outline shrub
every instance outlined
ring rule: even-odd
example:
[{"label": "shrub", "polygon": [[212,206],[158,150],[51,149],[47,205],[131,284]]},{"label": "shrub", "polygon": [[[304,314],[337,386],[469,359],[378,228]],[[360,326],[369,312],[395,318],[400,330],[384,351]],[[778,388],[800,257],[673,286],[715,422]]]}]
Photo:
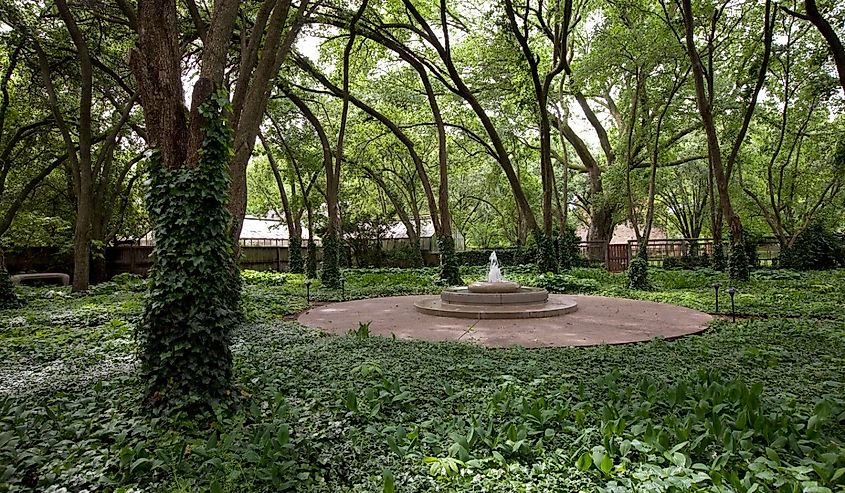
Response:
[{"label": "shrub", "polygon": [[845,264],[843,257],[843,239],[820,223],[813,223],[798,236],[792,246],[783,250],[779,257],[779,266],[799,270],[821,270],[835,268],[837,264],[841,265]]},{"label": "shrub", "polygon": [[632,260],[628,268],[628,276],[629,280],[628,287],[631,289],[642,290],[646,290],[650,289],[650,284],[648,278],[648,262],[645,248],[640,248],[637,254]]},{"label": "shrub", "polygon": [[284,285],[287,281],[285,274],[269,271],[263,271],[245,270],[241,272],[241,277],[244,283],[249,285],[270,286],[277,286]]},{"label": "shrub", "polygon": [[578,278],[568,274],[547,274],[539,277],[538,281],[539,286],[553,293],[590,293],[600,291],[600,283],[595,280],[591,279]]},{"label": "shrub", "polygon": [[536,248],[530,247],[504,247],[502,248],[477,249],[461,251],[455,253],[458,264],[462,266],[483,266],[488,265],[490,254],[495,251],[500,264],[506,266],[533,263],[537,257]]}]

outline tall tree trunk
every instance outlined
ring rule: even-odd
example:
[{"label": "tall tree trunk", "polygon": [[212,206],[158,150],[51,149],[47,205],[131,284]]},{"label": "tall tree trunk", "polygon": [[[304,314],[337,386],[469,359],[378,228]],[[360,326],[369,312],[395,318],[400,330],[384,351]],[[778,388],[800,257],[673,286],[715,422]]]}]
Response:
[{"label": "tall tree trunk", "polygon": [[227,54],[239,2],[235,0],[218,0],[215,4],[200,63],[199,77],[193,88],[190,112],[185,109],[176,0],[139,0],[137,13],[138,41],[131,54],[130,63],[137,82],[149,140],[156,152],[152,156],[149,169],[151,183],[148,204],[156,235],[155,262],[150,281],[150,289],[139,330],[143,379],[146,383],[147,403],[167,411],[209,411],[212,403],[231,396],[232,356],[229,345],[231,331],[240,319],[240,279],[233,255],[233,244],[230,234],[231,216],[227,207],[229,168],[232,145],[227,98],[219,92],[222,87]]}]

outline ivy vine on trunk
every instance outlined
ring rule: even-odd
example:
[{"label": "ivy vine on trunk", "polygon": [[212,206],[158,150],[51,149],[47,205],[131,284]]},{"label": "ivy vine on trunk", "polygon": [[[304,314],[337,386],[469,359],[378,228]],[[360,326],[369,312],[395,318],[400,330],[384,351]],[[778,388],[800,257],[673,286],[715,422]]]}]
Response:
[{"label": "ivy vine on trunk", "polygon": [[440,262],[439,283],[449,286],[457,286],[463,284],[459,270],[458,260],[455,251],[455,245],[454,238],[450,235],[437,235],[438,248],[440,253]]},{"label": "ivy vine on trunk", "polygon": [[302,239],[297,236],[291,236],[289,243],[289,269],[291,273],[304,273],[304,261],[302,253]]},{"label": "ivy vine on trunk", "polygon": [[232,155],[232,137],[224,115],[229,98],[221,91],[199,108],[204,119],[203,139],[197,164],[192,167],[167,168],[157,151],[151,155],[149,168],[150,184],[147,201],[156,236],[153,267],[150,276],[150,287],[138,333],[143,379],[146,383],[146,401],[153,407],[168,410],[184,410],[192,413],[206,411],[213,402],[228,397],[231,388],[232,356],[230,349],[230,334],[240,318],[240,282],[233,254],[234,245],[230,233],[231,216],[228,209],[229,161]]},{"label": "ivy vine on trunk", "polygon": [[340,264],[340,251],[341,245],[336,231],[329,230],[323,239],[323,253],[321,277],[321,281],[323,286],[329,289],[339,289],[341,286],[340,277],[341,279]]}]

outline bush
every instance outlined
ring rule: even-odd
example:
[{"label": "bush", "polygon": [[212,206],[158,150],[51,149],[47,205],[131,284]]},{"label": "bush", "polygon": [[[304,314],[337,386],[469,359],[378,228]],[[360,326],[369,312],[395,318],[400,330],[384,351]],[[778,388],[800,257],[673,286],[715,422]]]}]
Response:
[{"label": "bush", "polygon": [[456,252],[455,256],[458,264],[462,266],[483,266],[488,265],[490,254],[495,251],[500,264],[504,266],[533,263],[537,257],[536,248],[530,247],[515,248],[513,247],[506,248],[476,249]]},{"label": "bush", "polygon": [[579,278],[573,276],[568,274],[547,274],[539,277],[539,286],[553,293],[592,293],[600,290],[600,284],[596,280]]},{"label": "bush", "polygon": [[796,239],[792,246],[783,250],[779,257],[779,266],[799,270],[822,270],[834,268],[838,265],[845,265],[843,239],[820,223],[814,223],[807,227]]},{"label": "bush", "polygon": [[580,239],[577,235],[574,227],[567,225],[558,239],[558,246],[559,264],[561,269],[565,270],[586,265],[586,260],[580,254],[579,245]]},{"label": "bush", "polygon": [[628,269],[628,276],[629,280],[628,287],[631,289],[642,290],[646,290],[650,289],[650,284],[648,278],[648,262],[645,248],[641,248],[631,262]]},{"label": "bush", "polygon": [[263,271],[245,270],[240,273],[244,284],[263,286],[279,286],[284,285],[287,281],[285,274],[269,271]]}]

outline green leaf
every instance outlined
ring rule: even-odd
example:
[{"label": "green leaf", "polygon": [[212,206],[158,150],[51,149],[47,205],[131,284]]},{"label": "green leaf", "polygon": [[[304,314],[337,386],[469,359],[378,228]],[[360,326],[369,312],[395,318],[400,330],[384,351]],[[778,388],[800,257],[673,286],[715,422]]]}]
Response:
[{"label": "green leaf", "polygon": [[576,467],[579,471],[584,472],[588,470],[591,466],[593,462],[591,455],[586,452],[580,456],[576,462]]},{"label": "green leaf", "polygon": [[389,469],[385,468],[383,471],[383,493],[395,493],[395,481],[393,473]]}]

